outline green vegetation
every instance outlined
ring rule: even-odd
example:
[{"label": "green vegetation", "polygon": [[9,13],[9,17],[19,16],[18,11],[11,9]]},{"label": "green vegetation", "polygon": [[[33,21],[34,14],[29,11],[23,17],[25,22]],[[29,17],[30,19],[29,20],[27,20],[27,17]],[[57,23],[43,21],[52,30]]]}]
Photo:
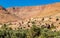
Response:
[{"label": "green vegetation", "polygon": [[0,38],[60,38],[60,31],[52,31],[51,29],[45,28],[40,27],[42,28],[40,28],[34,25],[36,24],[33,24],[31,28],[32,29],[27,30],[29,29],[20,29],[20,28],[16,30],[12,30],[12,29],[8,27],[9,26],[5,24],[1,27],[0,32]]}]

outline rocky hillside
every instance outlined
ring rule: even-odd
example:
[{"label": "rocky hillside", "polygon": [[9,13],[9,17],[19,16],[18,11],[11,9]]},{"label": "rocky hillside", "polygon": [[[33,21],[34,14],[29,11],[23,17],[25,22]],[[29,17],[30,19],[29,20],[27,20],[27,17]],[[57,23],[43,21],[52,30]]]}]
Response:
[{"label": "rocky hillside", "polygon": [[11,14],[4,8],[0,6],[0,23],[3,23],[15,21],[19,20],[17,16],[16,18],[16,16]]},{"label": "rocky hillside", "polygon": [[29,27],[33,25],[31,24],[32,22],[39,26],[42,26],[40,25],[44,26],[44,25],[48,27],[52,26],[53,25],[58,27],[55,27],[60,29],[60,25],[59,27],[60,21],[60,3],[53,3],[55,4],[51,4],[39,6],[33,6],[19,7],[15,7],[5,8],[1,6],[0,7],[0,22],[1,24],[6,23],[12,25],[9,27],[15,28],[19,27],[24,28],[31,28]]},{"label": "rocky hillside", "polygon": [[60,7],[60,3],[53,3],[55,4],[51,4],[39,6],[34,6],[22,7],[17,7],[7,8],[8,12],[12,13],[10,14],[15,14],[17,16],[22,19],[28,19],[37,17],[41,17],[52,16],[58,15],[59,17]]}]

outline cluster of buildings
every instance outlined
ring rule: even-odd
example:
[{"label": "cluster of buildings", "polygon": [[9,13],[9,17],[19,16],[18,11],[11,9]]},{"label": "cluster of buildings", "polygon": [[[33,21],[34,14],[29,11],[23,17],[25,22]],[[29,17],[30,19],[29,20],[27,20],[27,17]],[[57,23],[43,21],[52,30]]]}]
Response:
[{"label": "cluster of buildings", "polygon": [[60,30],[60,17],[44,17],[40,18],[33,18],[21,21],[15,22],[6,23],[8,24],[6,25],[10,25],[8,26],[14,29],[20,28],[21,29],[29,29],[34,25],[38,26],[36,27],[41,27],[48,28],[48,29],[52,27],[53,26],[57,27],[56,28],[55,30]]}]

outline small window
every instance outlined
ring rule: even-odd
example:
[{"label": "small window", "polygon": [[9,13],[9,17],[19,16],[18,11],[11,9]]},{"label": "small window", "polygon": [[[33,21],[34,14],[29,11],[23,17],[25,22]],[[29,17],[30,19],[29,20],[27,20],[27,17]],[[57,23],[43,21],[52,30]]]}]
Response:
[{"label": "small window", "polygon": [[48,19],[53,19],[51,17]]},{"label": "small window", "polygon": [[27,27],[22,27],[25,28]]},{"label": "small window", "polygon": [[42,21],[44,21],[44,18],[42,18]]},{"label": "small window", "polygon": [[27,26],[30,27],[30,25]]},{"label": "small window", "polygon": [[48,30],[50,27],[49,23],[47,26]]},{"label": "small window", "polygon": [[58,17],[56,20],[57,21],[59,21]]},{"label": "small window", "polygon": [[60,24],[60,23],[59,22],[59,24]]}]

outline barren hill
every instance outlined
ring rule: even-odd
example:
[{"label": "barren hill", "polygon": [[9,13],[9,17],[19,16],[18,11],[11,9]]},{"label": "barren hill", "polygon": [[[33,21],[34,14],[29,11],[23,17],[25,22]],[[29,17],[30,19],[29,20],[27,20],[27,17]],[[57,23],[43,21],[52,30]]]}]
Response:
[{"label": "barren hill", "polygon": [[[0,22],[5,22],[14,21],[24,20],[32,18],[41,17],[45,17],[56,16],[60,16],[60,3],[55,3],[46,5],[38,6],[31,6],[19,7],[13,7],[7,8],[7,9],[1,6],[0,7]],[[20,20],[18,20],[18,19],[19,19]]]},{"label": "barren hill", "polygon": [[26,19],[38,17],[44,17],[49,16],[53,16],[57,15],[60,16],[59,13],[60,15],[59,11],[60,13],[60,3],[53,3],[55,4],[51,4],[39,6],[33,6],[21,7],[15,7],[7,8],[8,12],[17,16],[22,19]]},{"label": "barren hill", "polygon": [[4,23],[8,22],[17,21],[19,20],[17,16],[16,18],[16,16],[11,14],[4,8],[0,6],[0,23]]}]

